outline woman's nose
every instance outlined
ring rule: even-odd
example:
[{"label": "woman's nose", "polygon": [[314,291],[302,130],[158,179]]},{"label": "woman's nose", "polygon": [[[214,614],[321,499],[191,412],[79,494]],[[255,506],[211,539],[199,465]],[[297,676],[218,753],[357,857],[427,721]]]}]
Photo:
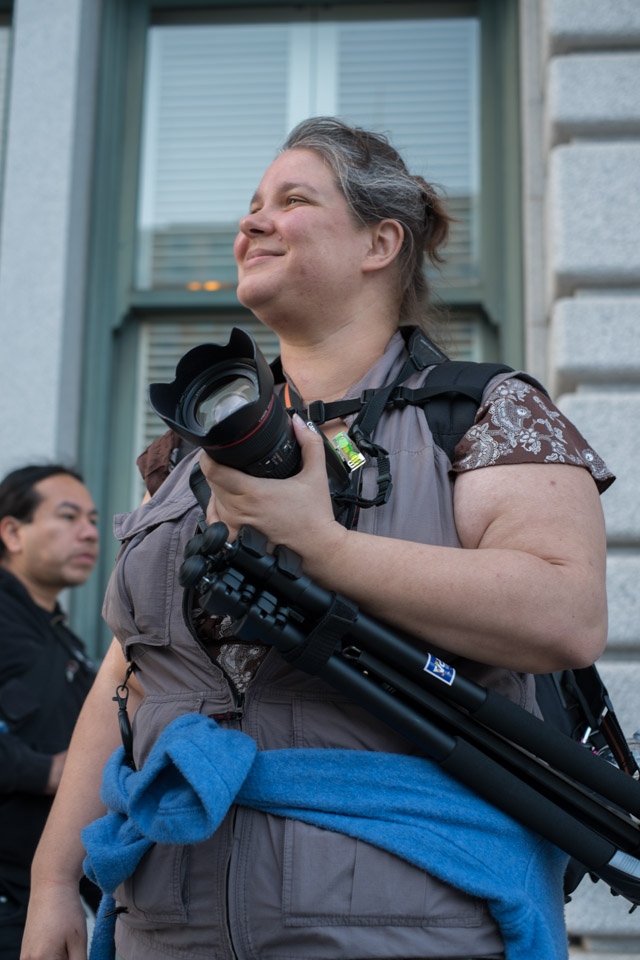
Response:
[{"label": "woman's nose", "polygon": [[240,231],[247,236],[254,236],[258,234],[266,234],[273,231],[273,226],[269,217],[262,211],[258,211],[253,213],[248,214],[240,219],[239,224]]}]

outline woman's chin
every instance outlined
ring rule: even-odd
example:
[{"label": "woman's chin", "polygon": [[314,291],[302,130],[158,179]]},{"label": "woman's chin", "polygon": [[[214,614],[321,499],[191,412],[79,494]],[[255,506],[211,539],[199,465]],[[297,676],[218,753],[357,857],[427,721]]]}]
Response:
[{"label": "woman's chin", "polygon": [[239,302],[248,309],[258,315],[261,310],[268,310],[270,305],[274,301],[276,293],[270,286],[263,283],[256,283],[253,278],[246,278],[239,282],[236,292]]},{"label": "woman's chin", "polygon": [[254,314],[258,320],[266,326],[275,330],[286,313],[284,305],[279,302],[279,298],[271,291],[266,290],[265,288],[259,289],[257,285],[243,283],[237,287],[237,296],[240,303]]}]

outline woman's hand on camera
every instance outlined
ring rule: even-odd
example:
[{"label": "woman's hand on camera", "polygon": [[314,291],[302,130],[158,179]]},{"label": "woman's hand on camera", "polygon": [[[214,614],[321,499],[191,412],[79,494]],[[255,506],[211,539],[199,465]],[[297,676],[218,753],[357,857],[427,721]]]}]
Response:
[{"label": "woman's hand on camera", "polygon": [[303,465],[298,474],[286,479],[270,479],[253,477],[231,468],[216,463],[205,453],[201,456],[200,465],[213,493],[207,513],[207,520],[210,524],[220,519],[229,529],[230,540],[234,539],[240,527],[245,524],[256,528],[266,535],[271,545],[285,545],[301,556],[309,573],[316,563],[329,555],[332,548],[346,532],[335,520],[328,485],[323,437],[309,429],[299,416],[294,416],[293,421],[296,438],[301,448]]}]

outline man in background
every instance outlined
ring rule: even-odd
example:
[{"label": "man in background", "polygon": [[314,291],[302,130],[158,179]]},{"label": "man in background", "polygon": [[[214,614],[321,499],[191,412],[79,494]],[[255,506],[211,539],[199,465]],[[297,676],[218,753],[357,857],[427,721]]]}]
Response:
[{"label": "man in background", "polygon": [[18,960],[29,894],[31,862],[63,770],[67,748],[78,715],[95,675],[82,642],[68,628],[57,598],[62,590],[84,584],[96,564],[98,549],[97,510],[78,472],[60,465],[36,465],[13,471],[0,482],[0,960]]}]

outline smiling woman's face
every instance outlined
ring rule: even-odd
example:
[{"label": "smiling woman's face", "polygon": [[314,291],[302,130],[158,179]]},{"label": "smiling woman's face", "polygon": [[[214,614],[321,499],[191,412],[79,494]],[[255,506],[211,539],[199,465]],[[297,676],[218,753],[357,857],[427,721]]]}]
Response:
[{"label": "smiling woman's face", "polygon": [[239,232],[234,245],[234,253],[238,267],[238,299],[267,324],[276,316],[290,319],[298,311],[306,313],[329,310],[356,304],[362,277],[361,265],[370,245],[370,232],[356,224],[328,166],[320,155],[308,149],[293,149],[282,154],[267,170],[252,200],[250,213],[241,219]]}]

